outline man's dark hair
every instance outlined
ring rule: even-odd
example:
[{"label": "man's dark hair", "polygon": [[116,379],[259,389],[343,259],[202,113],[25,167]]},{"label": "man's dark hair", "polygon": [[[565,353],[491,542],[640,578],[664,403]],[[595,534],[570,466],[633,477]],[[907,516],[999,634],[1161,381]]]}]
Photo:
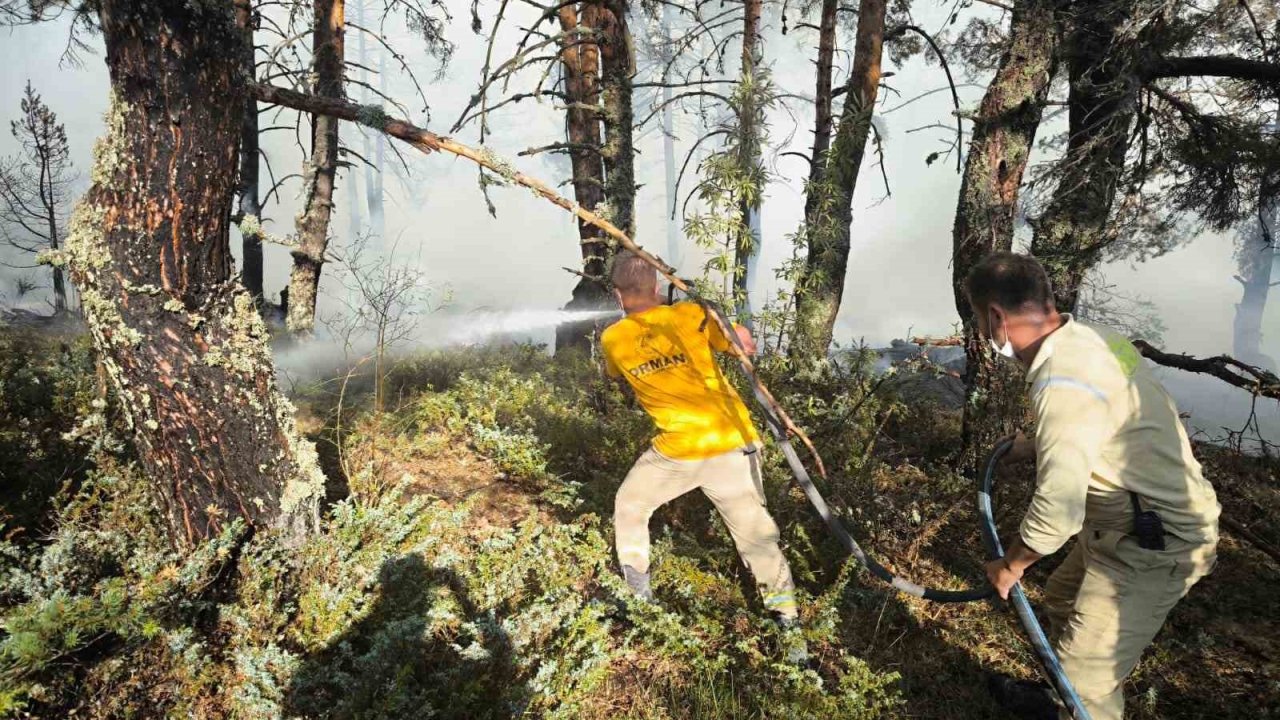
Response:
[{"label": "man's dark hair", "polygon": [[993,303],[1011,311],[1052,306],[1054,301],[1050,282],[1042,265],[1032,256],[1006,252],[997,252],[985,256],[970,271],[965,280],[965,290],[975,311],[982,312]]}]

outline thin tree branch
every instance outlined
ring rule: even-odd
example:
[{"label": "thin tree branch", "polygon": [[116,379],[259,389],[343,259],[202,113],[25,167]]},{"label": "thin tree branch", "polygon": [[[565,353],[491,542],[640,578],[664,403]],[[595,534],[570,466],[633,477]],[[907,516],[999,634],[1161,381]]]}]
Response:
[{"label": "thin tree branch", "polygon": [[1141,340],[1134,340],[1133,344],[1143,356],[1158,364],[1186,371],[1212,375],[1230,384],[1244,389],[1259,396],[1280,400],[1280,377],[1264,369],[1249,365],[1226,355],[1202,359],[1183,354],[1166,353]]}]

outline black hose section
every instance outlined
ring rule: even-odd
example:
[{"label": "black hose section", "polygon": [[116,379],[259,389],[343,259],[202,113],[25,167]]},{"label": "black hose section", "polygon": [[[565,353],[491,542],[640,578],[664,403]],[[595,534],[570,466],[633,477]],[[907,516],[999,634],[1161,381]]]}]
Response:
[{"label": "black hose section", "polygon": [[[772,434],[780,446],[795,479],[830,531],[853,556],[875,576],[903,593],[933,601],[947,603],[958,603],[979,601],[994,596],[994,589],[989,586],[964,590],[943,590],[925,587],[896,575],[867,554],[859,545],[832,511],[815,485],[791,442],[781,418],[777,416],[757,380],[752,384],[755,398]],[[696,297],[694,299],[708,311],[716,314],[726,328],[732,328],[732,324],[714,304]],[[730,332],[729,340],[746,355],[746,351],[735,333]]]},{"label": "black hose section", "polygon": [[[1059,697],[1075,720],[1091,720],[1091,717],[1064,671],[1058,658],[1047,638],[1019,582],[1014,585],[1010,593],[1010,599],[1021,624],[1029,637],[1034,650]],[[993,488],[995,471],[1001,457],[1012,448],[1013,439],[1006,439],[998,443],[989,456],[977,497],[977,510],[982,521],[981,530],[989,559],[995,560],[1004,556],[995,522],[991,495]]]}]

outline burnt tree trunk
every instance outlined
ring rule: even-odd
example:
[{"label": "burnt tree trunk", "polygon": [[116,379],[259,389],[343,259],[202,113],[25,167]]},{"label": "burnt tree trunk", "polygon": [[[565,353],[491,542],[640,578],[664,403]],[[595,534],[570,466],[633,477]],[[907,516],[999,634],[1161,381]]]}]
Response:
[{"label": "burnt tree trunk", "polygon": [[[325,116],[313,116],[311,120],[312,136],[311,156],[304,171],[304,206],[297,219],[297,247],[292,251],[293,265],[290,278],[287,325],[292,334],[308,337],[314,330],[319,281],[327,248],[339,149],[339,120]],[[316,94],[323,97],[344,98],[343,83],[345,36],[345,0],[314,0],[313,63]]]},{"label": "burnt tree trunk", "polygon": [[879,89],[886,10],[886,0],[860,0],[853,67],[845,88],[845,102],[832,148],[821,158],[815,156],[812,160],[822,168],[814,172],[820,180],[808,184],[804,230],[808,254],[796,288],[796,322],[789,350],[791,358],[811,361],[824,358],[832,340],[834,325],[841,303],[849,253],[853,198],[871,127],[871,118]]},{"label": "burnt tree trunk", "polygon": [[280,524],[299,532],[314,523],[324,483],[311,444],[298,439],[291,406],[276,389],[266,330],[250,296],[232,274],[229,229],[241,121],[248,93],[240,64],[244,36],[236,26],[231,7],[172,0],[102,0],[99,15],[113,92],[105,137],[96,145],[93,184],[73,215],[65,257],[82,294],[84,312],[103,365],[120,397],[155,498],[168,520],[174,544],[189,546],[221,530],[233,519],[242,518],[257,529]]},{"label": "burnt tree trunk", "polygon": [[1008,363],[998,362],[981,339],[963,285],[969,270],[987,253],[1011,250],[1020,187],[1055,70],[1058,39],[1056,1],[1035,0],[1017,3],[1012,14],[1009,45],[982,100],[974,126],[963,175],[953,233],[953,285],[955,304],[963,323],[967,360],[964,380],[968,396],[964,412],[960,466],[965,473],[975,472],[982,455],[998,437],[1008,433],[1021,417],[1022,400],[1021,375]]},{"label": "burnt tree trunk", "polygon": [[1127,47],[1119,36],[1132,14],[1134,2],[1096,1],[1072,4],[1072,29],[1064,41],[1063,51],[1070,82],[1068,101],[1069,128],[1068,145],[1054,194],[1044,213],[1032,221],[1034,232],[1031,249],[1048,271],[1059,311],[1074,312],[1085,276],[1097,262],[1109,239],[1106,227],[1123,173],[1130,139],[1130,129],[1136,114],[1135,48]]},{"label": "burnt tree trunk", "polygon": [[[761,152],[759,135],[763,118],[757,96],[759,91],[756,85],[758,68],[762,60],[762,44],[760,30],[762,0],[745,0],[742,52],[741,57],[740,84],[751,86],[752,91],[743,94],[741,105],[738,109],[738,160],[744,172],[750,172],[759,164]],[[759,194],[755,198],[743,197],[739,199],[740,226],[736,237],[733,285],[737,314],[750,324],[749,282],[755,271],[754,264],[760,252],[761,239],[758,234],[759,227],[760,199]]]},{"label": "burnt tree trunk", "polygon": [[[600,97],[600,46],[594,39],[600,27],[601,7],[596,2],[580,3],[581,11],[573,5],[565,5],[558,10],[561,31],[565,38],[561,44],[560,56],[566,97],[566,134],[572,167],[572,181],[576,202],[585,209],[595,212],[604,198],[604,169],[601,138],[601,115],[597,109]],[[578,232],[585,277],[580,278],[565,309],[572,310],[598,309],[609,304],[606,270],[610,248],[607,238],[593,226],[579,219]],[[568,323],[557,328],[556,348],[587,347],[591,340],[594,323]]]},{"label": "burnt tree trunk", "polygon": [[[242,218],[252,218],[256,221],[241,222],[242,246],[242,282],[260,307],[263,302],[263,251],[261,231],[261,209],[259,182],[259,132],[257,106],[255,98],[246,97],[240,133],[240,150],[238,187],[239,211]],[[236,22],[244,37],[240,55],[240,62],[246,77],[256,77],[256,62],[254,44],[255,20],[251,0],[235,0]]]}]

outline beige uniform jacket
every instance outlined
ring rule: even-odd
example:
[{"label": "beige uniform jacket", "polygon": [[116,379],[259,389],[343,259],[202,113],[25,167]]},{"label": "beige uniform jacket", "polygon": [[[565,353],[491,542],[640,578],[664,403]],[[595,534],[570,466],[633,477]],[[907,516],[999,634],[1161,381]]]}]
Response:
[{"label": "beige uniform jacket", "polygon": [[1019,529],[1023,543],[1039,554],[1050,555],[1086,526],[1096,530],[1131,530],[1133,515],[1128,492],[1138,493],[1142,509],[1159,513],[1166,532],[1192,543],[1216,542],[1219,503],[1194,456],[1175,404],[1127,338],[1110,329],[1064,316],[1065,324],[1045,340],[1027,373],[1030,398],[1036,417],[1037,489]]}]

